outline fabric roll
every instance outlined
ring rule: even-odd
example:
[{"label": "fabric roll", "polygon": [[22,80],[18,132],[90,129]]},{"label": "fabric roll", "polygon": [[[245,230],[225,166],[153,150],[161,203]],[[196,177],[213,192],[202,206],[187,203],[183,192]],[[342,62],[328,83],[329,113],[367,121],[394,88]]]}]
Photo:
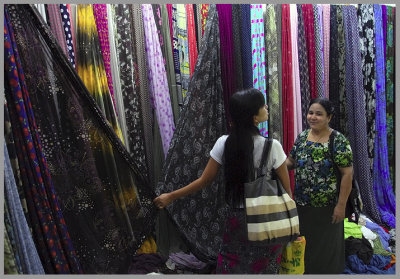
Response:
[{"label": "fabric roll", "polygon": [[93,14],[95,19],[97,30],[99,40],[104,64],[104,68],[107,78],[107,82],[115,110],[118,116],[118,111],[116,110],[116,106],[114,97],[113,84],[111,72],[110,61],[110,52],[109,39],[108,30],[107,13],[107,9],[106,4],[93,4]]},{"label": "fabric roll", "polygon": [[149,71],[149,90],[152,101],[155,108],[161,136],[164,154],[166,157],[175,127],[171,106],[167,78],[160,46],[152,8],[151,4],[143,4],[142,7],[143,13],[144,29],[146,48],[147,60],[147,67]]},{"label": "fabric roll", "polygon": [[[263,93],[266,103],[267,99],[266,83],[265,72],[265,43],[264,32],[263,13],[262,4],[250,4],[251,14],[251,28],[252,60],[253,83],[253,87],[259,90]],[[267,121],[260,123],[258,127],[262,136],[268,137],[268,122]]]},{"label": "fabric roll", "polygon": [[48,17],[48,22],[58,43],[66,56],[68,56],[68,50],[65,38],[65,35],[60,11],[59,4],[47,4],[47,10],[49,18]]},{"label": "fabric roll", "polygon": [[4,143],[4,175],[5,197],[6,203],[10,214],[12,226],[16,234],[15,236],[18,247],[20,258],[22,265],[22,270],[23,274],[45,274],[44,270],[37,251],[22,208],[13,174],[10,160],[6,144]]},{"label": "fabric roll", "polygon": [[[26,78],[37,79],[38,71],[33,75],[27,70],[28,66],[25,62],[22,70],[22,62],[27,54],[25,49],[28,45],[23,37],[26,26],[22,25],[21,15],[25,17],[24,22],[28,21],[31,14],[24,10],[27,6],[31,13],[37,11],[26,5],[7,5],[5,10],[4,27],[5,85],[5,91],[10,113],[18,158],[25,195],[27,199],[34,237],[46,273],[68,274],[73,273],[83,273],[69,234],[69,230],[64,219],[64,212],[60,210],[60,205],[47,162],[47,154],[43,151],[42,141],[39,137],[39,132],[29,93]],[[31,49],[33,41],[29,43]],[[40,16],[36,14],[36,20]],[[32,55],[30,50],[28,55]],[[18,37],[18,46],[16,39]]]},{"label": "fabric roll", "polygon": [[[146,58],[145,45],[144,40],[139,39],[134,40],[136,52],[138,80],[139,82],[139,94],[141,106],[141,110],[143,117],[144,136],[146,140],[146,151],[147,163],[149,171],[150,185],[154,186],[158,179],[157,174],[161,172],[161,169],[156,169],[154,165],[155,161],[159,160],[163,161],[164,157],[156,156],[156,154],[162,153],[162,145],[155,145],[153,137],[154,123],[153,110],[150,104],[148,71],[145,56]],[[134,33],[135,38],[144,38],[144,32],[143,21],[132,20],[135,18],[143,18],[141,4],[131,4],[130,8]]]},{"label": "fabric roll", "polygon": [[[180,63],[181,65],[180,54],[180,50],[178,37],[177,14],[177,9],[176,4],[172,4],[171,8],[172,28],[172,35],[171,37],[173,49],[174,67],[176,83],[177,87],[178,95],[178,102],[181,107],[183,104],[182,81],[181,68]],[[168,7],[169,3],[167,6]]]},{"label": "fabric roll", "polygon": [[[138,60],[136,50],[136,38],[133,25],[133,20],[131,6],[124,4],[118,5],[107,5],[111,11],[113,6],[113,12],[109,13],[112,24],[108,25],[113,28],[109,30],[111,35],[113,33],[119,39],[115,40],[115,45],[110,41],[111,50],[115,49],[115,59],[111,59],[117,64],[115,70],[118,75],[114,80],[118,84],[114,87],[117,104],[121,107],[119,117],[122,131],[125,133],[124,138],[126,147],[137,166],[144,175],[150,179],[148,160],[146,152],[146,148],[149,143],[145,137],[144,126],[144,116],[142,110],[142,102],[140,98],[140,93]],[[146,139],[140,141],[138,139]]]},{"label": "fabric roll", "polygon": [[324,97],[324,88],[323,79],[324,75],[323,56],[323,39],[321,35],[320,12],[320,5],[314,4],[313,5],[314,24],[315,46],[315,53],[316,75],[317,97]]},{"label": "fabric roll", "polygon": [[226,115],[226,119],[228,126],[231,120],[229,112],[229,98],[234,94],[235,88],[235,83],[234,76],[235,78],[234,65],[234,52],[232,22],[232,11],[231,4],[217,4],[216,6],[218,13],[219,26],[220,44],[220,48],[221,52],[220,56],[221,60],[221,66],[222,82],[224,99],[224,103]]},{"label": "fabric roll", "polygon": [[[286,154],[289,154],[295,140],[294,137],[294,119],[293,108],[294,104],[293,91],[292,64],[291,30],[290,29],[290,8],[289,4],[282,4],[282,103],[283,111],[282,115],[283,123],[283,136],[282,145],[284,150]],[[294,173],[292,172],[288,174],[291,176],[291,186],[292,194],[294,191]]]},{"label": "fabric roll", "polygon": [[[385,57],[386,65],[386,78],[385,82],[386,96],[386,108],[387,130],[387,143],[388,149],[389,169],[391,180],[393,185],[395,185],[394,164],[395,160],[394,151],[395,150],[394,145],[394,68],[395,46],[394,42],[395,36],[394,37],[395,21],[395,8],[388,5],[387,10],[387,25],[386,58]],[[394,192],[396,187],[393,187]]]},{"label": "fabric roll", "polygon": [[[221,79],[219,22],[216,8],[213,3],[210,8],[203,39],[195,71],[190,83],[188,96],[185,101],[171,144],[164,166],[163,174],[156,188],[157,194],[178,189],[197,179],[209,160],[209,153],[218,137],[226,133],[224,105]],[[177,200],[165,208],[177,226],[192,253],[203,262],[215,264],[222,241],[222,237],[226,215],[226,207],[224,199],[224,190],[221,172],[211,185],[194,194],[182,199]],[[187,165],[188,160],[193,163]]]},{"label": "fabric roll", "polygon": [[180,72],[182,89],[182,93],[183,99],[187,96],[187,94],[190,78],[190,72],[189,49],[188,34],[187,19],[187,15],[186,10],[184,4],[176,4],[177,36],[178,40],[179,60]]},{"label": "fabric roll", "polygon": [[298,50],[299,62],[300,82],[302,113],[302,130],[305,130],[307,127],[307,122],[308,106],[310,102],[310,88],[309,75],[308,60],[307,49],[304,24],[303,17],[302,4],[296,4],[297,8],[298,20]]},{"label": "fabric roll", "polygon": [[65,37],[69,59],[74,68],[75,68],[75,55],[72,37],[72,30],[71,25],[69,12],[66,4],[60,4],[60,9],[64,32],[65,33]]},{"label": "fabric roll", "polygon": [[381,223],[381,216],[378,210],[374,194],[372,176],[369,167],[366,163],[368,159],[368,153],[366,127],[366,118],[363,116],[366,115],[363,82],[361,59],[361,53],[359,45],[359,37],[357,27],[357,21],[356,8],[351,5],[343,5],[343,20],[345,32],[346,78],[346,94],[348,121],[348,131],[352,131],[348,135],[353,153],[354,171],[354,177],[359,182],[361,196],[366,212],[376,223]]},{"label": "fabric roll", "polygon": [[278,39],[275,8],[273,4],[267,4],[264,18],[265,28],[266,63],[267,67],[266,72],[267,76],[266,80],[267,80],[268,104],[269,118],[269,135],[273,138],[281,142],[282,136],[282,132],[281,128],[282,124],[280,105],[278,73]]},{"label": "fabric roll", "polygon": [[243,84],[244,89],[252,88],[253,84],[252,62],[251,35],[251,29],[250,4],[241,4],[242,20],[241,38],[242,40],[242,62]]},{"label": "fabric roll", "polygon": [[323,44],[324,54],[323,59],[324,57],[324,93],[325,97],[329,99],[329,69],[330,45],[330,9],[331,5],[327,4],[323,4],[322,6],[323,12],[323,20],[322,18],[323,24]]},{"label": "fabric roll", "polygon": [[294,130],[293,137],[294,135],[293,142],[294,142],[298,135],[302,130],[302,108],[301,101],[300,78],[299,67],[298,44],[298,30],[297,28],[298,24],[298,20],[297,9],[295,4],[290,4],[290,18],[291,36],[292,58],[292,71],[293,83],[294,117]]},{"label": "fabric roll", "polygon": [[337,8],[338,37],[338,46],[339,80],[338,86],[339,90],[339,100],[340,106],[339,115],[341,116],[339,121],[340,131],[348,138],[348,131],[347,127],[348,119],[346,105],[346,91],[345,87],[346,81],[346,74],[345,51],[345,34],[343,20],[343,14],[342,5],[338,5]]},{"label": "fabric roll", "polygon": [[240,31],[242,27],[241,10],[241,5],[239,4],[232,4],[232,29],[237,31],[233,32],[234,53],[234,57],[235,83],[235,87],[234,91],[242,90],[243,88],[243,81],[242,76],[243,78],[242,68],[241,37],[241,33]]},{"label": "fabric roll", "polygon": [[117,53],[116,45],[118,45],[118,39],[117,26],[115,20],[115,10],[113,5],[107,5],[107,21],[109,39],[110,57],[110,66],[111,76],[115,78],[112,79],[113,84],[114,98],[116,111],[118,112],[117,117],[124,141],[124,144],[127,148],[129,152],[130,149],[130,145],[127,133],[127,130],[125,110],[123,100],[121,85],[121,79],[119,67],[120,64],[118,60]]},{"label": "fabric roll", "polygon": [[340,119],[343,115],[340,115],[340,104],[339,85],[339,80],[338,41],[338,35],[337,12],[337,5],[330,5],[330,29],[329,58],[329,99],[332,103],[334,107],[335,114],[330,122],[330,127],[343,133],[340,128]]},{"label": "fabric roll", "polygon": [[198,53],[197,48],[196,38],[195,31],[194,12],[193,8],[193,4],[187,4],[185,5],[187,16],[187,23],[188,41],[189,55],[190,77],[192,77],[197,60]]},{"label": "fabric roll", "polygon": [[382,6],[378,4],[374,4],[375,32],[376,54],[376,109],[375,126],[377,131],[374,148],[375,150],[373,166],[373,184],[377,205],[380,211],[382,221],[392,228],[394,228],[396,224],[395,215],[396,208],[395,203],[395,197],[392,188],[392,183],[390,179],[388,159],[387,142],[386,109],[385,75],[385,69],[383,36],[382,15]]},{"label": "fabric roll", "polygon": [[167,8],[164,3],[161,7],[161,15],[162,19],[161,34],[164,39],[164,43],[161,48],[164,49],[163,53],[165,53],[166,69],[169,89],[171,102],[174,118],[174,123],[177,123],[179,116],[180,107],[179,106],[178,95],[178,91],[176,82],[176,78],[174,70],[173,47],[171,43],[170,31],[168,21],[168,15]]},{"label": "fabric roll", "polygon": [[302,4],[302,8],[304,25],[306,41],[309,72],[309,76],[310,88],[311,99],[316,98],[318,94],[317,91],[317,87],[316,64],[316,54],[315,50],[316,46],[316,38],[314,26],[314,19],[313,4]]},{"label": "fabric roll", "polygon": [[368,147],[369,166],[372,174],[373,169],[374,149],[375,138],[376,134],[375,125],[376,81],[375,62],[376,58],[375,51],[375,22],[373,4],[360,4],[358,10],[358,28],[360,39],[360,43],[361,55],[364,79],[364,88],[366,104],[366,117],[367,125]]}]

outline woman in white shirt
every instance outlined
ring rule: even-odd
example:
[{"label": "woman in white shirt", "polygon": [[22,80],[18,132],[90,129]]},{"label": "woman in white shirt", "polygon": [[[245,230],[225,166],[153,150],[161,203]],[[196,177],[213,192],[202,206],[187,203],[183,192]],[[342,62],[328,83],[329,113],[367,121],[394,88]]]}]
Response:
[{"label": "woman in white shirt", "polygon": [[[268,120],[268,107],[265,103],[265,98],[259,90],[251,88],[236,93],[231,96],[229,102],[232,125],[230,134],[221,136],[216,142],[210,153],[210,158],[204,171],[200,177],[183,188],[168,193],[164,193],[154,199],[155,205],[160,209],[165,207],[176,199],[187,196],[211,184],[221,166],[223,165],[225,181],[225,198],[229,208],[225,232],[223,238],[223,243],[218,257],[216,273],[249,274],[256,274],[265,273],[274,274],[278,273],[282,248],[282,244],[274,244],[263,247],[253,246],[248,242],[245,216],[244,195],[243,184],[248,181],[248,174],[249,164],[253,164],[255,168],[259,166],[264,145],[266,139],[260,135],[258,127],[260,123]],[[273,140],[269,157],[266,163],[267,171],[267,177],[271,175],[271,168],[275,169],[276,173],[287,193],[292,196],[287,168],[285,162],[286,156],[279,141]]]}]

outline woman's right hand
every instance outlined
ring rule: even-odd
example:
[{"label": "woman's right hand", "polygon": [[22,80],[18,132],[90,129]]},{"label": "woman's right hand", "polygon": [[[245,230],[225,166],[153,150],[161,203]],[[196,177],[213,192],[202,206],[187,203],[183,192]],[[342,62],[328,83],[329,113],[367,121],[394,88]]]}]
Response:
[{"label": "woman's right hand", "polygon": [[157,208],[162,209],[171,203],[173,200],[171,193],[164,193],[154,199],[153,202],[156,206]]}]

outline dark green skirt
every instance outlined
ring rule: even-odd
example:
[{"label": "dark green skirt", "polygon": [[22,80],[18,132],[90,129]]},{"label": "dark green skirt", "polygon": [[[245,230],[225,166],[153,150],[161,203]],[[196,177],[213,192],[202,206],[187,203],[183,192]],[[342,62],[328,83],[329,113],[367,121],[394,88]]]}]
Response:
[{"label": "dark green skirt", "polygon": [[297,206],[299,218],[301,235],[305,236],[306,241],[305,256],[305,274],[339,274],[343,273],[345,261],[344,221],[337,224],[331,224],[332,217],[334,206],[322,207],[317,207]]}]

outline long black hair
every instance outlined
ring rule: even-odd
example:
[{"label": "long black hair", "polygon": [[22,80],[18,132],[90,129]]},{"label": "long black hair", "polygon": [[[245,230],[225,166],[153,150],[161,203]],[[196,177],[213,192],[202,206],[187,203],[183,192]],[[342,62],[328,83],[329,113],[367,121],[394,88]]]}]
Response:
[{"label": "long black hair", "polygon": [[253,140],[253,136],[260,135],[259,129],[254,124],[254,116],[258,115],[259,111],[265,104],[265,100],[263,94],[257,89],[252,88],[237,92],[230,97],[229,103],[230,113],[232,121],[231,131],[226,141],[224,154],[225,158],[224,168],[224,172],[226,187],[225,191],[227,203],[236,206],[243,203],[243,184],[248,180],[249,166],[253,164],[253,151],[254,147]]}]

